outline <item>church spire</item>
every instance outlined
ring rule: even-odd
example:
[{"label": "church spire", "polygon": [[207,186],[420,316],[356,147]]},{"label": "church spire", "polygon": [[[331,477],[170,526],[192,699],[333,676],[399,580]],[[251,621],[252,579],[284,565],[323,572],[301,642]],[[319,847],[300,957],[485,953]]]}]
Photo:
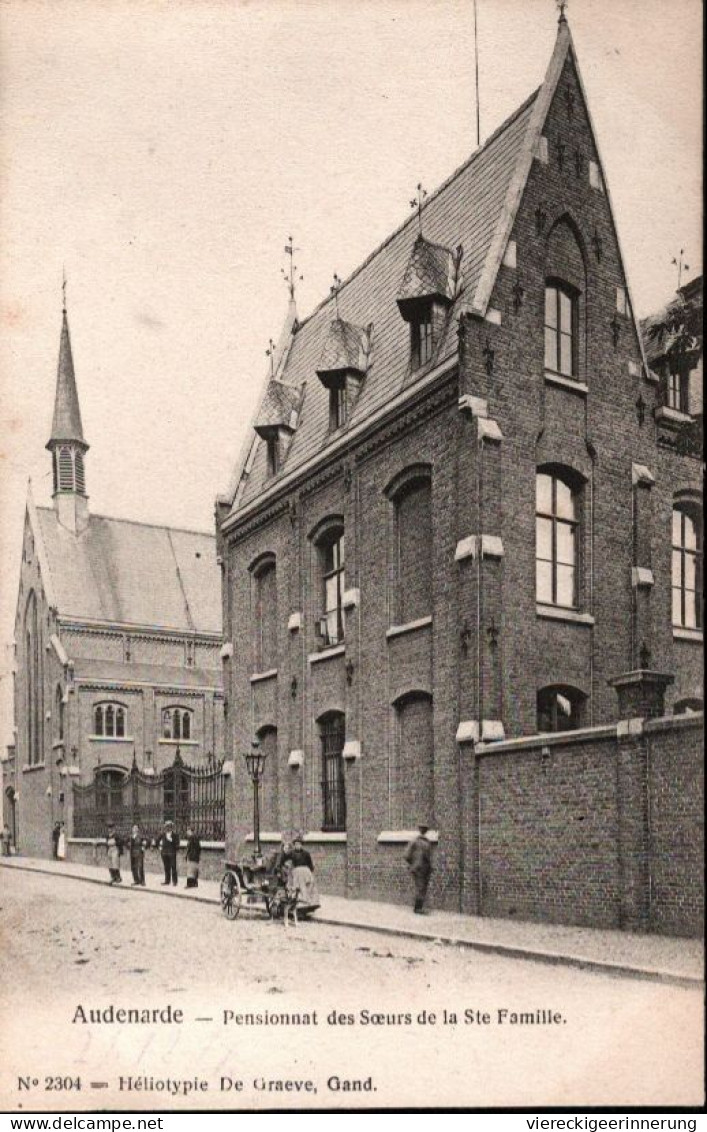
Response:
[{"label": "church spire", "polygon": [[55,507],[60,523],[77,534],[84,530],[88,522],[88,512],[85,479],[84,456],[89,447],[84,438],[74,368],[66,305],[64,278],[62,320],[54,409],[50,438],[46,446],[52,454],[54,491],[53,495]]}]

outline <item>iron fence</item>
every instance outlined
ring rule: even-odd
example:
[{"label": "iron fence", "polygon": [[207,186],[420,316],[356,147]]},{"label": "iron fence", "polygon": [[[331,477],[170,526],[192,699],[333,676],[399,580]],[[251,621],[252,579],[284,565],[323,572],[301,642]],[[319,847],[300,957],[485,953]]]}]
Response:
[{"label": "iron fence", "polygon": [[120,834],[127,838],[133,825],[138,825],[144,837],[155,840],[161,832],[165,821],[171,820],[181,835],[189,825],[204,841],[225,841],[225,777],[222,772],[223,762],[210,763],[202,767],[186,766],[178,750],[173,765],[156,775],[150,775],[139,769],[135,761],[128,773],[112,768],[96,768],[93,782],[84,786],[73,783],[73,836],[78,837],[100,838],[105,836],[108,824],[112,823]]}]

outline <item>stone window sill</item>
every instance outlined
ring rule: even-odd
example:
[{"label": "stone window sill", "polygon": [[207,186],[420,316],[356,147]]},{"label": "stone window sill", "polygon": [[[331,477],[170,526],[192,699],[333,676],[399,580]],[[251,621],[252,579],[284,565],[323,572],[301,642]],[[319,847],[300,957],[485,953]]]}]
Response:
[{"label": "stone window sill", "polygon": [[157,743],[160,745],[168,745],[176,747],[185,746],[197,747],[200,745],[199,740],[193,739],[181,739],[159,738]]},{"label": "stone window sill", "polygon": [[134,742],[133,737],[123,736],[106,736],[92,735],[88,737],[91,742],[104,743],[118,743],[123,744],[127,743],[129,744]]},{"label": "stone window sill", "polygon": [[278,673],[278,669],[276,668],[260,672],[253,673],[250,678],[251,684],[271,679],[277,677]]},{"label": "stone window sill", "polygon": [[656,411],[656,420],[668,423],[684,424],[691,423],[693,419],[691,415],[668,406],[661,406]]},{"label": "stone window sill", "polygon": [[590,626],[595,624],[595,618],[590,614],[581,612],[577,610],[570,609],[537,603],[536,608],[537,616],[544,619],[561,621],[576,624],[581,624]]},{"label": "stone window sill", "polygon": [[677,640],[684,640],[699,643],[703,643],[703,630],[698,628],[689,628],[673,626],[673,638]]},{"label": "stone window sill", "polygon": [[[377,837],[377,842],[381,844],[408,844],[420,835],[418,829],[410,830],[387,830],[381,831]],[[427,839],[434,844],[438,844],[439,836],[438,831],[428,830],[426,834]]]},{"label": "stone window sill", "polygon": [[313,664],[339,656],[343,655],[345,651],[345,645],[342,643],[324,649],[320,652],[309,654],[308,659],[309,663]]},{"label": "stone window sill", "polygon": [[29,773],[46,769],[46,765],[43,761],[42,763],[29,764],[25,764],[22,768],[22,773]]},{"label": "stone window sill", "polygon": [[432,615],[427,616],[401,625],[394,625],[386,631],[386,638],[390,638],[411,632],[432,625]]},{"label": "stone window sill", "polygon": [[550,371],[546,370],[544,374],[546,383],[566,389],[580,396],[587,396],[589,391],[587,384],[572,378]]}]

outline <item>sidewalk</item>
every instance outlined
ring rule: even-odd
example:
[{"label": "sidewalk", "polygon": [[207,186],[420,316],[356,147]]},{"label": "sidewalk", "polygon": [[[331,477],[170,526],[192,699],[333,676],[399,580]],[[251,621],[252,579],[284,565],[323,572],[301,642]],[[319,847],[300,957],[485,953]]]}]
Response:
[{"label": "sidewalk", "polygon": [[[473,949],[520,959],[568,964],[608,974],[648,978],[677,985],[700,986],[704,978],[704,951],[702,941],[595,929],[484,918],[449,912],[435,911],[423,918],[416,917],[409,907],[372,901],[358,901],[325,895],[316,918],[317,922]],[[107,885],[106,870],[95,866],[21,857],[0,859],[0,867],[62,876],[103,885]],[[213,904],[219,904],[219,885],[217,881],[200,881],[198,889],[160,887],[159,876],[150,873],[147,888],[132,888],[127,882],[123,889],[139,898],[148,895]]]}]

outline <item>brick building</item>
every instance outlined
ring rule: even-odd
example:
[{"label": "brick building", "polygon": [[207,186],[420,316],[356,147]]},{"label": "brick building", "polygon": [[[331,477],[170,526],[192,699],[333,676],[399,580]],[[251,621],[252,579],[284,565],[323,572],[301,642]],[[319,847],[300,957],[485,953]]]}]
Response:
[{"label": "brick building", "polygon": [[[613,677],[637,671],[666,672],[668,711],[701,703],[700,464],[695,452],[675,443],[676,423],[661,412],[661,385],[647,363],[628,287],[606,180],[565,17],[542,85],[422,206],[302,323],[292,302],[253,426],[227,494],[217,500],[216,527],[223,574],[224,679],[229,708],[225,752],[235,762],[233,839],[241,843],[251,829],[251,788],[240,757],[256,735],[266,755],[261,804],[266,835],[298,827],[307,831],[324,889],[398,899],[408,892],[400,849],[419,819],[438,830],[434,899],[438,906],[475,906],[464,897],[468,785],[476,753],[542,732],[591,732],[618,719]],[[518,775],[508,777],[510,790],[523,787]]]},{"label": "brick building", "polygon": [[211,535],[95,515],[89,513],[85,469],[86,443],[83,432],[67,318],[64,310],[53,421],[49,443],[53,473],[53,507],[38,507],[28,490],[15,630],[15,742],[3,767],[4,815],[23,854],[49,856],[53,823],[64,820],[69,836],[73,831],[73,785],[92,783],[97,773],[109,809],[133,763],[152,776],[173,763],[178,747],[184,763],[198,765],[223,757],[223,700],[220,665],[221,629],[215,541]]}]

